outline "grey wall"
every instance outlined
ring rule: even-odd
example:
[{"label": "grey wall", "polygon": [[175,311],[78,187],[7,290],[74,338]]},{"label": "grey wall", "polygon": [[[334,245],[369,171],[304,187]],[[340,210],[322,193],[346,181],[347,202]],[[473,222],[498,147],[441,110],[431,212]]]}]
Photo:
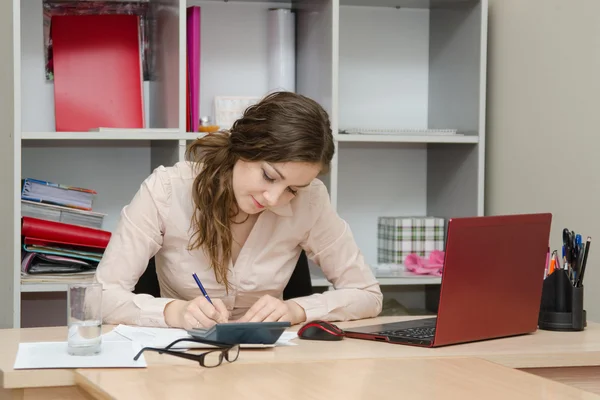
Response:
[{"label": "grey wall", "polygon": [[550,245],[557,250],[561,245],[561,230],[565,227],[593,237],[585,278],[585,305],[588,311],[588,319],[600,320],[600,186],[597,180],[600,162],[600,0],[490,0],[489,14],[487,143],[486,166],[486,214],[548,211],[554,213]]}]

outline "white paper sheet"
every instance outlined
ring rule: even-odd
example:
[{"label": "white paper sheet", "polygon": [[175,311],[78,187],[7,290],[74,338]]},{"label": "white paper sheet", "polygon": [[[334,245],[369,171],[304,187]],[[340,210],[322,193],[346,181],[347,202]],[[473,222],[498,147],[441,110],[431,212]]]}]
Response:
[{"label": "white paper sheet", "polygon": [[[118,325],[114,330],[104,335],[103,340],[118,341],[120,335],[121,339],[138,342],[143,347],[164,347],[176,340],[182,338],[192,338],[184,329],[166,328],[156,328]],[[292,346],[298,344],[289,342],[297,337],[296,332],[284,332],[274,345],[250,344],[243,344],[240,348],[263,348],[279,346]],[[196,348],[209,348],[214,346],[205,344],[186,342],[176,344],[173,348],[179,349]]]},{"label": "white paper sheet", "polygon": [[40,342],[20,343],[13,369],[37,369],[60,368],[106,368],[131,367],[139,368],[148,366],[143,355],[136,361],[133,360],[134,356],[142,349],[138,342],[124,341],[103,341],[100,354],[85,356],[73,356],[68,354],[67,349],[67,342]]},{"label": "white paper sheet", "polygon": [[[165,347],[174,341],[181,338],[192,338],[184,329],[166,328],[157,328],[141,327],[122,325],[118,325],[113,331],[129,340],[137,342],[143,347]],[[185,342],[174,346],[174,348],[189,348],[190,344]]]}]

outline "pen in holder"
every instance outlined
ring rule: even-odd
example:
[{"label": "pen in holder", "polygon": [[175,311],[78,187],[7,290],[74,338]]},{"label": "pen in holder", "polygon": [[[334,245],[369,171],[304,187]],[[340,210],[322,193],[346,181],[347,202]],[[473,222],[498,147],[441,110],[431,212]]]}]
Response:
[{"label": "pen in holder", "polygon": [[558,269],[544,280],[542,292],[541,304],[538,322],[539,328],[544,330],[561,331],[581,331],[587,326],[586,317],[586,312],[583,308],[584,286],[574,286],[569,278],[566,270]]}]

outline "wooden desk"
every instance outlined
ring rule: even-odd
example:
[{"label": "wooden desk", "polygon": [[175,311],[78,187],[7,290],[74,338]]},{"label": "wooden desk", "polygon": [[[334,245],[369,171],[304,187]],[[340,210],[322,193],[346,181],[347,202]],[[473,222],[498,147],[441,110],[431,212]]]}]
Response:
[{"label": "wooden desk", "polygon": [[[529,335],[431,349],[353,339],[345,339],[339,342],[321,342],[296,340],[297,346],[255,350],[243,350],[235,365],[273,363],[286,363],[358,359],[468,357],[484,359],[508,367],[521,369],[578,387],[600,393],[600,324],[589,323],[585,331],[564,333],[544,331],[540,330]],[[52,399],[52,392],[56,393],[57,399],[81,398],[81,394],[75,387],[75,370],[26,370],[16,371],[12,369],[19,342],[46,341],[64,341],[66,337],[66,327],[0,330],[0,385],[5,396],[32,396],[27,398],[37,398]],[[144,355],[150,367],[165,366],[189,365],[190,361],[150,352]],[[343,328],[385,322],[391,322],[415,317],[384,317],[376,319],[338,323]]]},{"label": "wooden desk", "polygon": [[279,400],[300,399],[327,400],[338,399],[380,399],[401,398],[415,400],[446,399],[450,400],[479,399],[517,400],[556,399],[600,399],[600,396],[569,386],[476,358],[424,358],[418,359],[372,359],[249,365],[245,364],[224,364],[214,369],[205,369],[194,366],[154,367],[143,370],[78,370],[76,377],[77,383],[97,399],[131,400],[136,399],[190,399],[199,397],[210,399],[230,400],[238,399],[258,400],[267,399]]}]

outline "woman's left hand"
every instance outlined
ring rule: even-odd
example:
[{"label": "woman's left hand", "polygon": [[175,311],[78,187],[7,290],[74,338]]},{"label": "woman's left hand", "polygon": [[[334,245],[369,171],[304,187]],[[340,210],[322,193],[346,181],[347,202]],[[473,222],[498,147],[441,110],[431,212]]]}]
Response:
[{"label": "woman's left hand", "polygon": [[290,300],[283,301],[269,295],[265,295],[259,299],[237,322],[264,322],[287,321],[291,322],[291,324],[297,324],[306,321],[306,315],[304,309],[295,302]]}]

